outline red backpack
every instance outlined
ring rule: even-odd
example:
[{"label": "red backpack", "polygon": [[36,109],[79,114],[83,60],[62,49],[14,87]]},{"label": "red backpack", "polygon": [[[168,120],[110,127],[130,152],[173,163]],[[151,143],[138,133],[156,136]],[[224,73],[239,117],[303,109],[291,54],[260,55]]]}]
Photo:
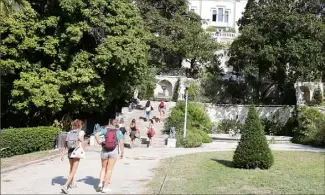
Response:
[{"label": "red backpack", "polygon": [[117,144],[117,130],[116,128],[112,129],[114,128],[107,128],[107,132],[105,136],[105,141],[103,147],[104,149],[108,151],[112,151],[116,148]]},{"label": "red backpack", "polygon": [[155,132],[153,128],[150,128],[147,133],[148,136],[153,137],[155,134]]}]

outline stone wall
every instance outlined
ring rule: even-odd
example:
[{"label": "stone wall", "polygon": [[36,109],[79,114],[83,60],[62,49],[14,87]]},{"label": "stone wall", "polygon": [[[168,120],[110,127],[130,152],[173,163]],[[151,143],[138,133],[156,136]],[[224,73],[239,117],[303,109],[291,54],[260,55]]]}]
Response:
[{"label": "stone wall", "polygon": [[[206,104],[206,112],[214,123],[220,123],[222,120],[227,119],[236,119],[240,121],[240,122],[244,122],[247,116],[248,111],[249,109],[249,105],[216,105]],[[293,111],[294,111],[294,107],[292,106],[255,106],[257,111],[259,114],[260,118],[266,118],[270,120],[273,120],[277,118],[284,121],[285,122],[291,116]],[[275,116],[278,115],[279,117]]]}]

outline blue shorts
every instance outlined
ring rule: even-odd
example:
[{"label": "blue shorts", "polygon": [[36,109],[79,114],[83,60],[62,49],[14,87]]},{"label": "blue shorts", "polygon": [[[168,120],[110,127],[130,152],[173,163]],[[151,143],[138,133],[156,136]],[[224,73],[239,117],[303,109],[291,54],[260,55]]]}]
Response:
[{"label": "blue shorts", "polygon": [[118,158],[119,152],[119,146],[117,145],[115,149],[112,151],[108,151],[103,148],[101,152],[101,159],[117,158]]}]

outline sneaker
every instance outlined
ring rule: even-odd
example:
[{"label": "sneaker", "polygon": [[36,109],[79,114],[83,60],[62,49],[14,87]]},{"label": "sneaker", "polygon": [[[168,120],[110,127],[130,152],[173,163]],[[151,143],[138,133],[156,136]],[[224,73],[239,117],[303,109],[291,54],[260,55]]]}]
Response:
[{"label": "sneaker", "polygon": [[102,191],[102,193],[107,193],[111,191],[109,188],[103,188]]},{"label": "sneaker", "polygon": [[101,192],[103,190],[102,187],[103,186],[99,186],[96,188],[96,192]]},{"label": "sneaker", "polygon": [[71,184],[68,186],[68,188],[73,189],[73,188],[77,188],[77,184],[75,183]]},{"label": "sneaker", "polygon": [[63,186],[61,189],[64,194],[68,194],[68,187],[67,186]]}]

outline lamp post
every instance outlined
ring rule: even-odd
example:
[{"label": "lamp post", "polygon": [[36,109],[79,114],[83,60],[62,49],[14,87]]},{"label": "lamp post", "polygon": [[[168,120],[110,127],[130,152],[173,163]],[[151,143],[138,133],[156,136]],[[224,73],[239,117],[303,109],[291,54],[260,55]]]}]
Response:
[{"label": "lamp post", "polygon": [[188,87],[186,84],[185,89],[185,111],[184,122],[183,137],[186,138],[186,133],[187,129],[186,124],[187,126],[187,111],[188,97]]}]

